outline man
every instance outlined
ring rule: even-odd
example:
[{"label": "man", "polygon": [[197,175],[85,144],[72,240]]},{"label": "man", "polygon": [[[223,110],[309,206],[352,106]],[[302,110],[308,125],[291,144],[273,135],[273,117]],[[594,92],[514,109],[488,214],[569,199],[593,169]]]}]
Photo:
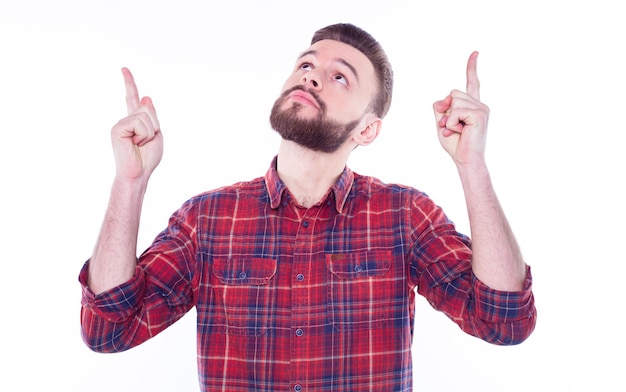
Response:
[{"label": "man", "polygon": [[103,226],[93,254],[81,271],[83,339],[91,349],[108,353],[129,349],[158,334],[195,306],[197,310],[199,380],[202,391],[408,391],[412,389],[411,347],[416,291],[468,333],[495,344],[518,344],[528,337],[536,324],[530,273],[497,200],[484,159],[488,109],[480,100],[476,67],[477,53],[471,53],[467,68],[467,92],[455,91],[434,105],[439,140],[456,164],[466,197],[472,240],[457,231],[439,207],[423,193],[410,187],[390,184],[352,172],[345,166],[352,149],[374,142],[391,101],[392,71],[383,49],[368,33],[350,24],[337,24],[316,31],[310,47],[300,55],[271,112],[270,123],[283,138],[266,176],[194,196],[171,216],[168,226],[137,260],[136,255],[137,235],[142,201],[150,175],[161,160],[163,141],[156,112],[149,97],[140,98],[130,71],[123,69],[127,93],[128,116],[112,127],[112,141],[117,169]]}]

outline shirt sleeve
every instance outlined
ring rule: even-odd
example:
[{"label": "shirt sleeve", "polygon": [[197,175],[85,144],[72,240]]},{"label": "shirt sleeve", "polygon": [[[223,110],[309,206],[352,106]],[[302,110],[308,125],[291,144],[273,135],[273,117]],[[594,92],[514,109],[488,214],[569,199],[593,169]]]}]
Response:
[{"label": "shirt sleeve", "polygon": [[196,219],[191,211],[192,205],[188,203],[173,214],[166,229],[160,233],[150,247],[142,254],[138,260],[134,276],[127,282],[97,295],[87,286],[89,260],[85,263],[78,278],[82,288],[81,313],[81,329],[83,340],[90,349],[100,352],[115,352],[124,351],[140,344],[156,335],[175,322],[194,306],[195,246],[194,240]]},{"label": "shirt sleeve", "polygon": [[473,274],[471,262],[472,258],[471,241],[467,236],[456,231],[454,224],[446,217],[442,210],[426,197],[415,199],[411,218],[415,229],[413,235],[413,245],[410,257],[410,280],[418,286],[418,293],[426,298],[432,307],[442,312],[467,333],[491,343],[501,345],[512,345],[521,343],[531,334],[535,326],[536,312],[532,290],[532,279],[529,266],[522,291],[510,292],[494,290],[485,285]]},{"label": "shirt sleeve", "polygon": [[143,271],[138,265],[135,269],[135,275],[128,281],[116,287],[97,295],[88,287],[87,283],[88,277],[89,261],[87,261],[81,270],[79,276],[79,282],[82,288],[82,299],[81,303],[82,307],[96,314],[102,318],[114,322],[121,322],[131,317],[139,306],[144,290],[144,282]]}]

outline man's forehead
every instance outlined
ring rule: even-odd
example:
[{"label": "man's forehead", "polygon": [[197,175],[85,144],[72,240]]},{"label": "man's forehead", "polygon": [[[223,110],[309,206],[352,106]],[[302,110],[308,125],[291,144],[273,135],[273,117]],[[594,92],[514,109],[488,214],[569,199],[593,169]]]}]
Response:
[{"label": "man's forehead", "polygon": [[300,54],[298,58],[309,56],[340,62],[349,67],[355,74],[373,72],[374,70],[371,61],[360,51],[352,46],[336,40],[322,40],[313,44],[306,50]]}]

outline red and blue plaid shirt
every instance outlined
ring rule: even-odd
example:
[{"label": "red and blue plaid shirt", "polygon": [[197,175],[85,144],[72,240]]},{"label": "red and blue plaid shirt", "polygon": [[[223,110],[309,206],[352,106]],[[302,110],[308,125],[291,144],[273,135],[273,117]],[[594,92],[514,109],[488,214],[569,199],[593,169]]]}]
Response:
[{"label": "red and blue plaid shirt", "polygon": [[307,209],[299,206],[279,179],[274,162],[265,177],[208,192],[191,199],[172,215],[168,226],[139,258],[135,276],[130,281],[97,296],[87,287],[87,263],[79,274],[83,290],[81,319],[84,342],[93,350],[104,352],[124,351],[155,336],[196,306],[197,314],[199,380],[202,391],[412,391],[411,349],[416,291],[461,327],[463,331],[495,344],[510,345],[522,342],[535,328],[535,312],[529,267],[523,292],[502,292],[489,289],[472,274],[470,239],[458,232],[439,207],[423,193],[409,187],[385,184],[374,178],[358,175],[347,168],[319,204]]}]

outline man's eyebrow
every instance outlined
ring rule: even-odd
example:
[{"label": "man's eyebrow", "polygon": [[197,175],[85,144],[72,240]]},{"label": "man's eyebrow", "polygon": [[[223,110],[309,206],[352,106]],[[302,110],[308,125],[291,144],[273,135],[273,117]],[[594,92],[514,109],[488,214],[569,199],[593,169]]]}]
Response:
[{"label": "man's eyebrow", "polygon": [[299,59],[308,55],[312,55],[315,56],[317,55],[317,51],[313,50],[309,50],[304,52],[297,58]]},{"label": "man's eyebrow", "polygon": [[[354,75],[357,81],[359,81],[359,76],[357,71],[355,67],[347,61],[345,59],[339,58],[335,58],[334,61],[340,63],[348,68]],[[315,50],[309,50],[304,52],[297,58],[300,59],[308,55],[317,56],[317,51]]]}]

